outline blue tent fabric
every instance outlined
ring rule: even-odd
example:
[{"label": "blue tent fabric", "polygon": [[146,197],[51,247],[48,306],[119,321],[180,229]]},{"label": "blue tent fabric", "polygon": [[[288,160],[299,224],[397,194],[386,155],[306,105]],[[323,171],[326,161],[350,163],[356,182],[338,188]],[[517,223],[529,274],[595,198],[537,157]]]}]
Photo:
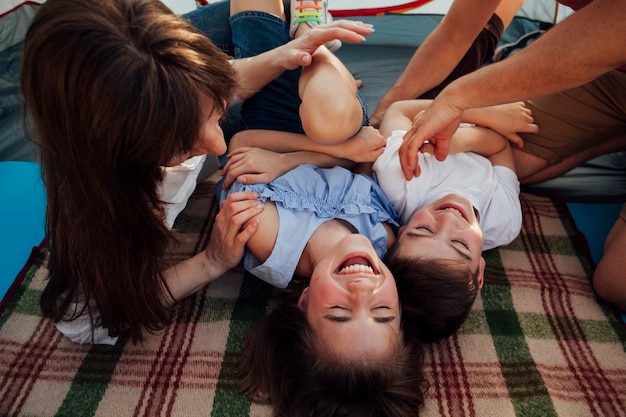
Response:
[{"label": "blue tent fabric", "polygon": [[27,140],[24,129],[23,114],[23,105],[19,88],[19,75],[23,44],[23,40],[29,23],[36,10],[37,6],[31,5],[23,5],[0,19],[0,69],[0,120],[0,161],[19,161],[38,162],[36,147]]},{"label": "blue tent fabric", "polygon": [[0,228],[2,232],[0,239],[0,290],[0,299],[3,297],[28,259],[33,248],[41,245],[45,232],[45,210],[46,206],[45,191],[41,178],[40,165],[32,162],[16,161],[1,161],[0,166]]}]

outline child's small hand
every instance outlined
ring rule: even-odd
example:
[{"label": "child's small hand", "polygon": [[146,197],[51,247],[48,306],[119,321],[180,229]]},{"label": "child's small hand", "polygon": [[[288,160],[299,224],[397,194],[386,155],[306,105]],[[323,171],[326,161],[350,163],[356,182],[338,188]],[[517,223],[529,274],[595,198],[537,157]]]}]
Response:
[{"label": "child's small hand", "polygon": [[495,113],[489,119],[489,124],[485,126],[494,130],[516,145],[522,147],[523,145],[523,140],[517,133],[538,133],[539,128],[534,122],[531,110],[526,107],[524,102],[515,102],[492,107],[492,109]]},{"label": "child's small hand", "polygon": [[364,126],[357,134],[338,146],[340,150],[340,157],[357,163],[366,162],[372,162],[383,153],[386,145],[386,140],[377,129],[370,126]]},{"label": "child's small hand", "polygon": [[225,178],[223,185],[223,189],[228,189],[233,182],[236,181],[245,184],[269,183],[291,169],[295,167],[285,155],[259,148],[242,147],[235,150],[228,155],[229,160],[222,170],[222,174]]}]

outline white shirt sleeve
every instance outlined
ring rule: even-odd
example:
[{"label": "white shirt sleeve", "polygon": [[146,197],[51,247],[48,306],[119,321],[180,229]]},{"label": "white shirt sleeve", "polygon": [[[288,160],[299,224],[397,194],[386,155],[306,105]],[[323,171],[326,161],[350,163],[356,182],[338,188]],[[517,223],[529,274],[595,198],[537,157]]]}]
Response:
[{"label": "white shirt sleeve", "polygon": [[481,226],[485,237],[483,250],[493,249],[492,248],[509,244],[518,236],[521,230],[522,222],[522,218],[521,203],[519,198],[520,190],[519,182],[515,173],[508,168],[501,166],[494,166],[493,169],[498,182],[495,193],[488,208],[489,213],[485,213],[484,219],[485,223],[481,218]]}]

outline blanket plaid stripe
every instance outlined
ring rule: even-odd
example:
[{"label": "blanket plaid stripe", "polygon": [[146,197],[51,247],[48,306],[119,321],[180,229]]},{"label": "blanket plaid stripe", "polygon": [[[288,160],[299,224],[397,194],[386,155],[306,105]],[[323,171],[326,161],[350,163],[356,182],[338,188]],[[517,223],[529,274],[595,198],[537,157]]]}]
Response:
[{"label": "blanket plaid stripe", "polygon": [[[523,229],[519,237],[506,247],[484,252],[487,261],[486,282],[467,320],[456,334],[426,348],[425,372],[430,382],[421,416],[531,417],[536,416],[626,416],[626,329],[610,309],[597,300],[590,286],[592,267],[565,205],[559,201],[522,193]],[[33,255],[0,306],[0,415],[41,416],[272,416],[270,406],[251,404],[237,392],[236,368],[242,339],[250,328],[272,305],[272,288],[238,268],[177,305],[172,325],[136,345],[123,338],[114,346],[76,346],[59,334],[51,321],[42,319],[37,302],[47,276],[47,249],[35,248]],[[200,185],[174,227],[186,236],[184,242],[169,247],[169,259],[174,263],[205,248],[217,208],[211,181]]]}]

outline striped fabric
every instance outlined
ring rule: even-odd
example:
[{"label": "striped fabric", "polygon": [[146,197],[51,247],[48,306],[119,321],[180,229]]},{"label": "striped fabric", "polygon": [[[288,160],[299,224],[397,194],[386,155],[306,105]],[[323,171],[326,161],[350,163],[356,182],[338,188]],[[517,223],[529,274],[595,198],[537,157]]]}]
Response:
[{"label": "striped fabric", "polygon": [[[564,203],[523,193],[523,233],[509,246],[484,253],[487,260],[486,283],[469,317],[457,334],[427,348],[425,371],[430,381],[422,416],[530,417],[535,416],[626,416],[626,330],[609,309],[596,300],[589,283],[591,268]],[[144,343],[136,346],[124,338],[115,346],[76,346],[61,336],[50,321],[41,319],[37,302],[46,278],[46,248],[38,248],[34,253],[0,307],[0,415],[43,416],[272,416],[270,407],[251,404],[237,392],[236,367],[242,338],[251,326],[270,306],[272,288],[237,268],[177,306],[174,323],[159,334],[149,335]],[[169,249],[173,263],[205,248],[217,206],[213,196],[213,184],[206,182],[200,186],[175,226],[189,238],[182,244]]]}]

